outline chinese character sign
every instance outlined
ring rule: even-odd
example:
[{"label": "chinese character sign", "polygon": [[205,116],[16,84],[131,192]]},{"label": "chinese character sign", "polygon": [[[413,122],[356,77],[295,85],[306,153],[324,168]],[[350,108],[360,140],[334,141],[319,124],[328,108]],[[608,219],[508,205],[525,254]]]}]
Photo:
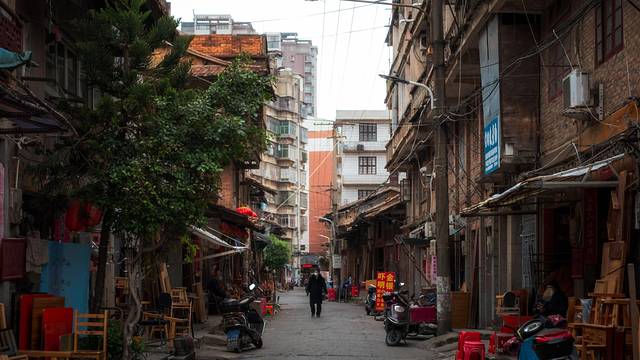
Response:
[{"label": "chinese character sign", "polygon": [[376,279],[376,311],[383,311],[385,306],[384,301],[382,297],[385,292],[394,292],[395,276],[395,272],[378,272]]},{"label": "chinese character sign", "polygon": [[500,167],[500,120],[499,116],[495,116],[484,128],[484,173],[489,174],[496,170]]}]

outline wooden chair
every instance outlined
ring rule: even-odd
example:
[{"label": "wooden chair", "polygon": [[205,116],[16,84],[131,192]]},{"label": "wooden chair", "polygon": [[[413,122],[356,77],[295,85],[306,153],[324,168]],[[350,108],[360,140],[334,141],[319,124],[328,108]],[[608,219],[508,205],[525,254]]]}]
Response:
[{"label": "wooden chair", "polygon": [[147,336],[151,338],[158,334],[160,335],[161,343],[170,338],[171,334],[170,327],[172,322],[167,318],[171,316],[172,300],[170,293],[161,293],[157,301],[157,309],[153,312],[143,312],[143,319],[138,323],[147,329]]},{"label": "wooden chair", "polygon": [[193,304],[189,303],[186,305],[173,306],[171,310],[171,317],[174,322],[175,326],[173,337],[180,335],[189,335],[191,330],[191,323],[192,305]]},{"label": "wooden chair", "polygon": [[174,288],[171,290],[171,294],[172,304],[181,305],[185,305],[189,303],[188,295],[186,289],[187,288]]},{"label": "wooden chair", "polygon": [[24,360],[28,359],[28,356],[23,354],[18,354],[17,346],[14,334],[11,329],[2,329],[0,332],[0,356],[5,358],[8,360]]},{"label": "wooden chair", "polygon": [[[75,310],[74,325],[74,349],[70,358],[85,358],[99,360],[106,359],[107,355],[107,342],[108,320],[107,312],[106,311],[96,314],[82,314]],[[87,350],[83,349],[79,349],[79,339],[86,336],[95,336],[100,337],[101,343],[100,348]]]}]

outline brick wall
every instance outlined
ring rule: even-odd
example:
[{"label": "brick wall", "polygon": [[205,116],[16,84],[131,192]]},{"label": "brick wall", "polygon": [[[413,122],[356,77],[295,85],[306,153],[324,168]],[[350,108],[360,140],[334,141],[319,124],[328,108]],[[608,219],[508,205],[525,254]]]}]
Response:
[{"label": "brick wall", "polygon": [[[596,63],[595,25],[595,10],[590,11],[580,24],[575,27],[570,35],[571,46],[566,49],[571,59],[571,63],[592,74],[592,87],[596,89],[598,83],[604,83],[604,107],[605,115],[615,111],[630,94],[638,97],[640,88],[640,25],[640,13],[629,2],[623,1],[623,33],[624,49],[600,65]],[[541,143],[542,165],[552,160],[564,158],[572,153],[571,140],[587,127],[593,125],[595,121],[577,120],[562,116],[563,106],[563,99],[561,95],[551,99],[548,95],[549,77],[548,70],[543,67],[541,77]],[[572,1],[571,11],[575,11],[583,2],[580,1]],[[550,51],[543,52],[543,61],[549,59]],[[627,64],[629,69],[627,74]]]}]

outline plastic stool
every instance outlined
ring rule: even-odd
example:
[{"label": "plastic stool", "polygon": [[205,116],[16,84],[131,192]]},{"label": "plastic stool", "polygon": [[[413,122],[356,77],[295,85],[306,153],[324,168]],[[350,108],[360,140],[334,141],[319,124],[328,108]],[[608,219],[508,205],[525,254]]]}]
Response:
[{"label": "plastic stool", "polygon": [[464,360],[485,360],[485,348],[484,344],[480,341],[466,341],[463,348],[464,354]]},{"label": "plastic stool", "polygon": [[329,288],[327,291],[327,300],[330,301],[336,301],[336,290],[333,288]]},{"label": "plastic stool", "polygon": [[466,342],[470,341],[481,342],[481,334],[478,332],[460,331],[458,338],[458,350],[456,354],[456,360],[464,360],[464,356],[465,352],[464,350],[464,346]]}]

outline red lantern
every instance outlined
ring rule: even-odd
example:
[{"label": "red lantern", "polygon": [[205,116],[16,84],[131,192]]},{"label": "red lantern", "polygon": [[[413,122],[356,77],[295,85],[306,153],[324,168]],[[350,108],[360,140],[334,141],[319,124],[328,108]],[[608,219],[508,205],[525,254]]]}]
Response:
[{"label": "red lantern", "polygon": [[72,200],[70,203],[65,216],[65,226],[70,231],[83,231],[90,227],[94,227],[100,223],[102,216],[100,209],[99,209],[88,202],[82,202],[79,200]]},{"label": "red lantern", "polygon": [[246,216],[254,218],[257,218],[258,216],[253,210],[248,207],[244,206],[245,207],[240,207],[236,209],[236,213],[237,212]]}]

